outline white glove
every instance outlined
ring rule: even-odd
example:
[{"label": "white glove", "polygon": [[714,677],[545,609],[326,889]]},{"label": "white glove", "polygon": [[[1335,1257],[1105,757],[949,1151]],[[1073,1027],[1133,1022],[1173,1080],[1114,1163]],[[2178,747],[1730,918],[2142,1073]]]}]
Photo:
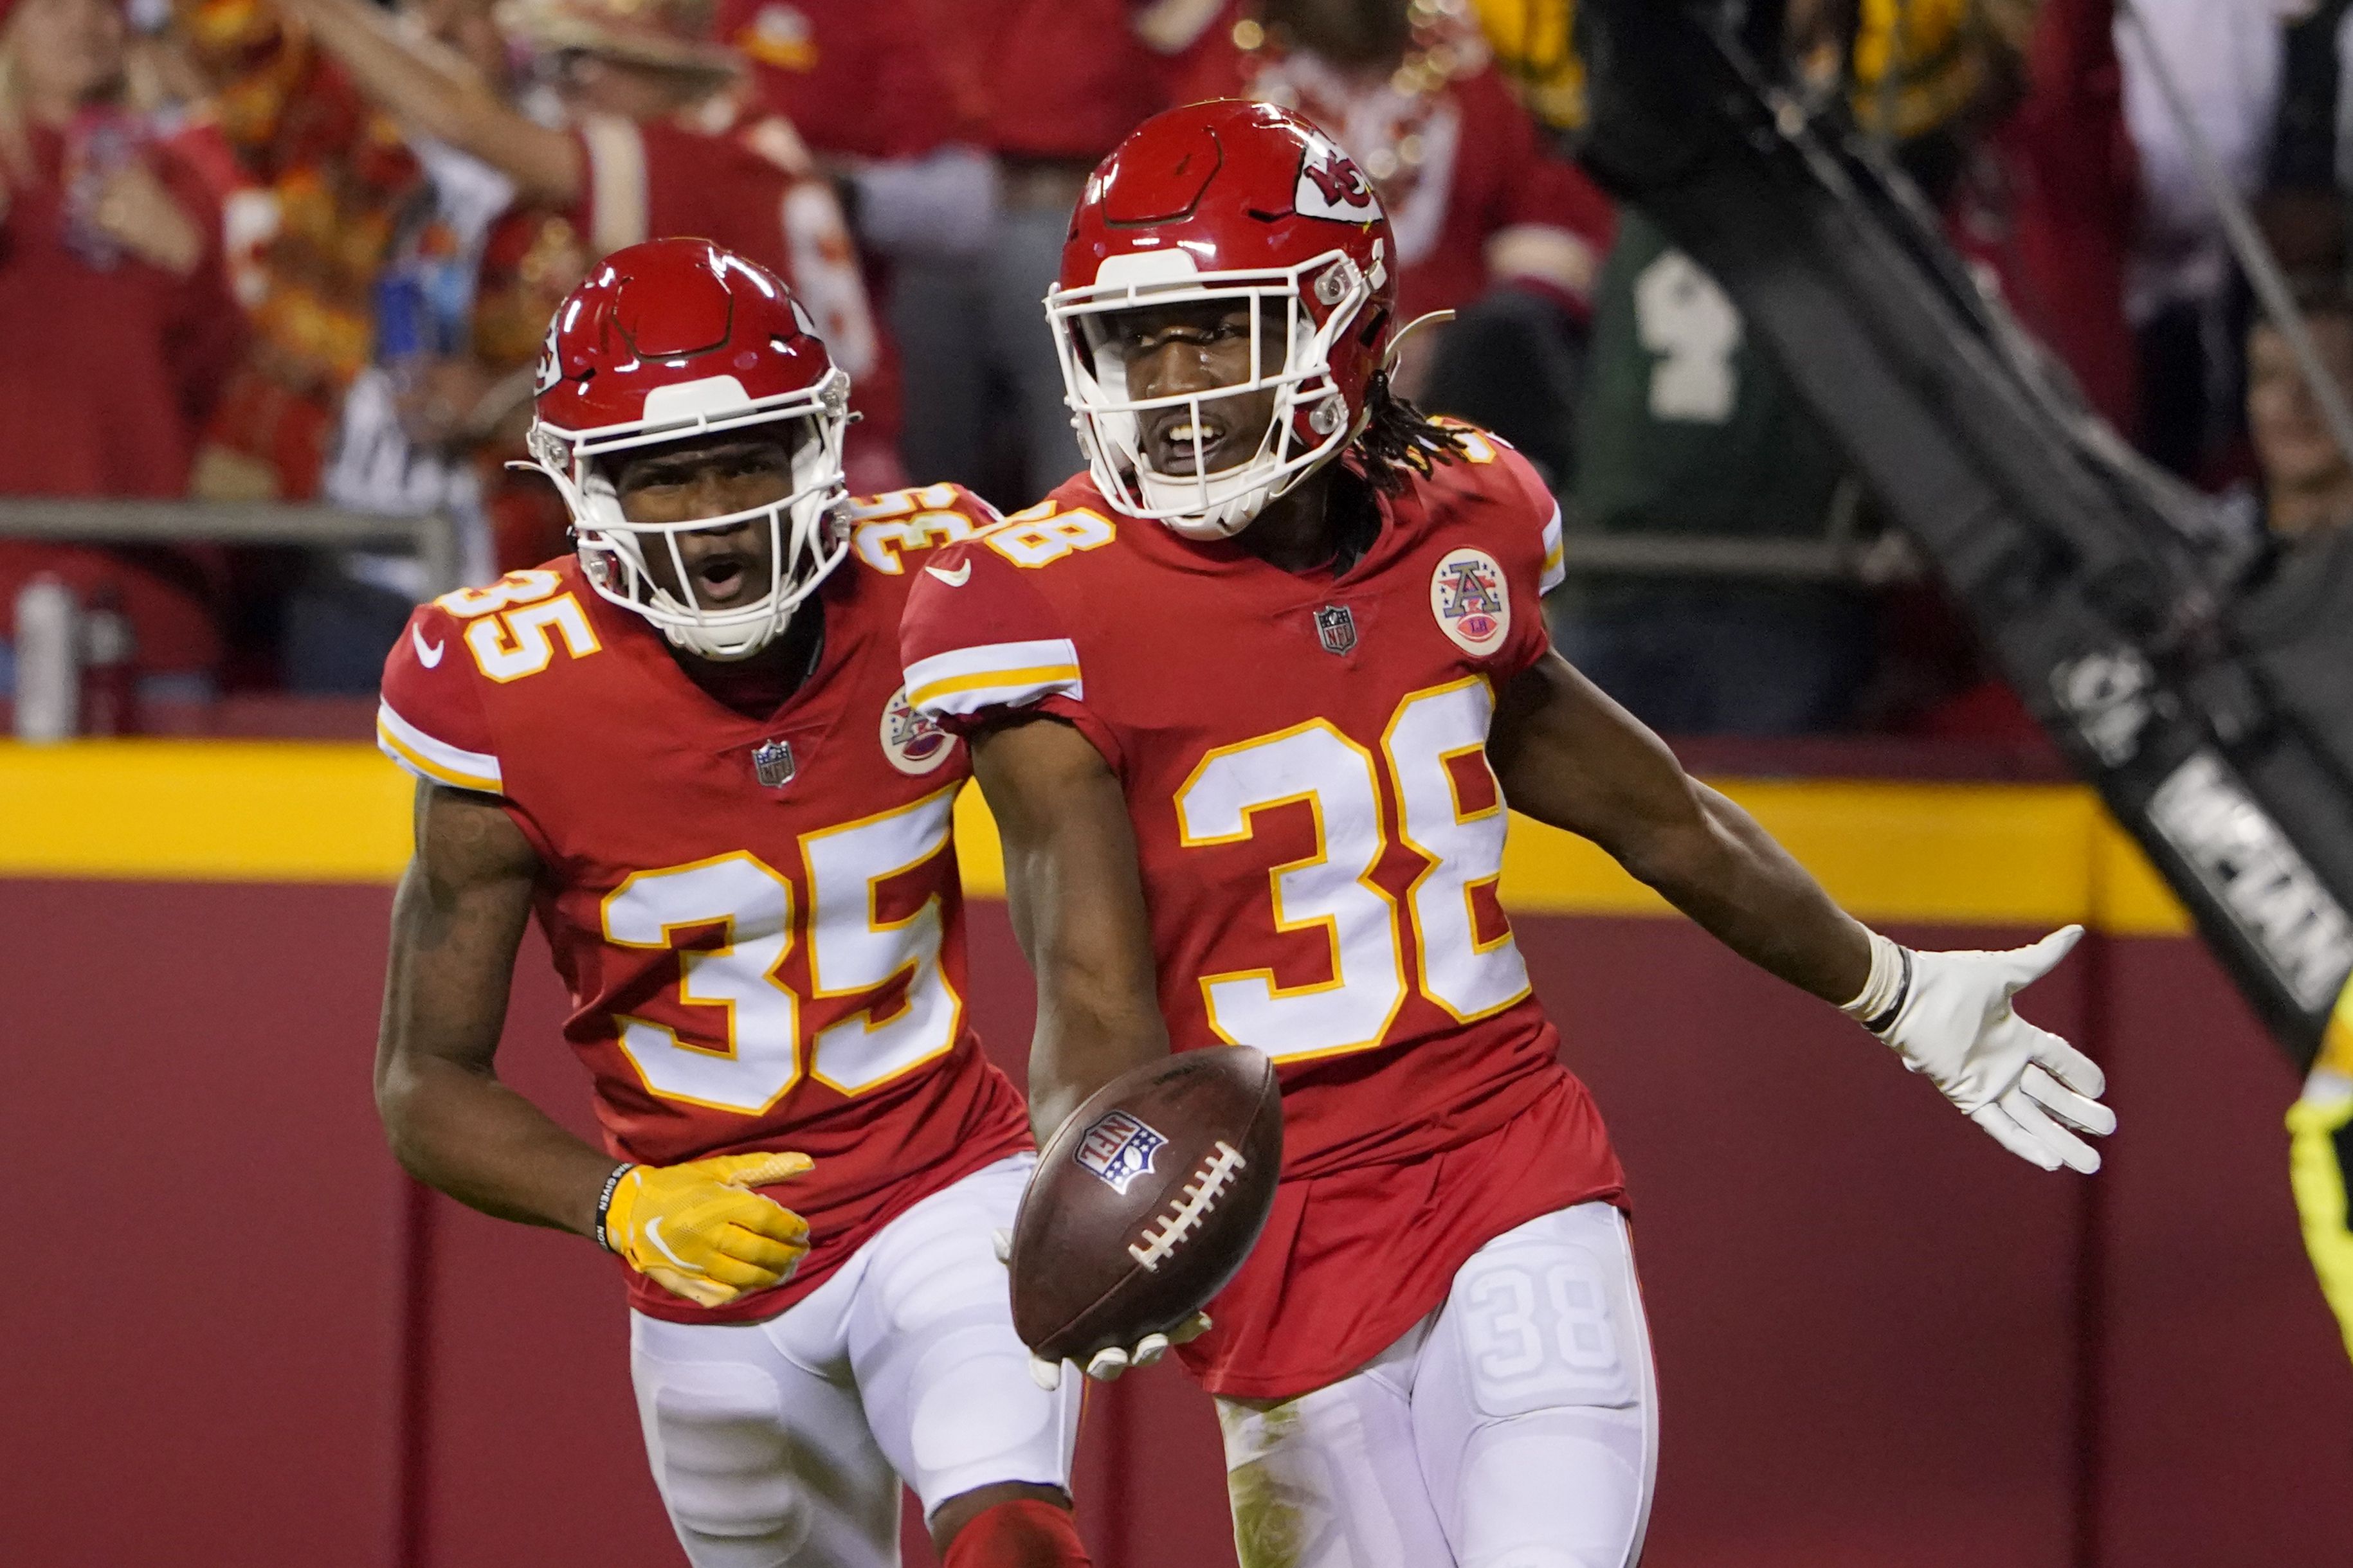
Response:
[{"label": "white glove", "polygon": [[[1106,1348],[1092,1355],[1083,1370],[1088,1377],[1113,1383],[1131,1368],[1148,1366],[1159,1361],[1172,1346],[1186,1343],[1208,1331],[1212,1323],[1205,1313],[1197,1312],[1165,1333],[1148,1334],[1128,1349]],[[1039,1388],[1050,1392],[1060,1387],[1064,1363],[1031,1355],[1030,1373]],[[1009,1263],[1012,1237],[1009,1230],[998,1229],[993,1232],[996,1255],[1000,1263]]]},{"label": "white glove", "polygon": [[2101,1157],[2074,1132],[2103,1136],[2115,1131],[2116,1116],[2097,1100],[2105,1090],[2101,1068],[2068,1042],[2020,1018],[2010,1005],[2014,994],[2055,967],[2084,934],[2081,925],[2071,925],[2024,949],[2004,952],[1912,952],[1872,931],[1873,968],[1863,992],[1843,1008],[1896,1050],[1909,1070],[1927,1076],[1952,1102],[2010,1151],[2048,1171],[2066,1167],[2086,1174],[2098,1171]]}]

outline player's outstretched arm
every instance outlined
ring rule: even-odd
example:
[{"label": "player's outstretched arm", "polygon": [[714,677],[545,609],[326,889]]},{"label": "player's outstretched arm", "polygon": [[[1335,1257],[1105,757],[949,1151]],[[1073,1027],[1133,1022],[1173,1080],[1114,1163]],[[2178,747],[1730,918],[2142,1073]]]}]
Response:
[{"label": "player's outstretched arm", "polygon": [[581,152],[566,133],[541,125],[505,104],[454,53],[406,28],[393,12],[360,0],[275,0],[280,14],[305,26],[376,106],[411,130],[457,147],[500,170],[516,184],[523,197],[566,206],[580,201],[586,176]]},{"label": "player's outstretched arm", "polygon": [[2018,952],[1913,952],[1870,931],[1841,910],[1821,887],[1737,805],[1687,774],[1660,739],[1551,652],[1504,691],[1487,750],[1513,809],[1588,838],[1744,958],[1844,1009],[1895,1048],[1908,1068],[1929,1077],[1947,1098],[2011,1152],[2046,1169],[2097,1170],[2099,1157],[2076,1133],[2107,1134],[2116,1117],[2097,1101],[2105,1086],[2101,1069],[2063,1040],[2018,1018],[2010,999],[2063,959],[2082,932],[2073,926]]},{"label": "player's outstretched arm", "polygon": [[413,1175],[469,1205],[501,1217],[592,1235],[599,1194],[615,1162],[562,1128],[497,1079],[492,1062],[505,1018],[512,968],[542,865],[532,846],[495,798],[419,781],[415,811],[416,852],[396,893],[375,1081],[377,1105],[394,1153]]},{"label": "player's outstretched arm", "polygon": [[1039,1009],[1029,1068],[1032,1125],[1041,1144],[1090,1094],[1122,1072],[1168,1053],[1170,1044],[1157,1002],[1153,950],[1134,836],[1120,784],[1096,748],[1075,728],[1058,720],[1038,716],[1013,719],[981,731],[971,740],[974,771],[1003,839],[1009,909],[1017,936],[1037,978]]}]

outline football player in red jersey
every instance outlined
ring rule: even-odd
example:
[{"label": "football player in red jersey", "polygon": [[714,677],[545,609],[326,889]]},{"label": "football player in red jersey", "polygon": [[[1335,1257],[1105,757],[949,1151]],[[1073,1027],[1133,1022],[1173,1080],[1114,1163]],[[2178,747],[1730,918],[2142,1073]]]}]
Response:
[{"label": "football player in red jersey", "polygon": [[[375,1089],[392,1146],[416,1176],[486,1213],[594,1237],[628,1265],[633,1376],[656,1482],[696,1568],[896,1564],[899,1479],[915,1488],[950,1568],[1083,1564],[1066,1495],[1078,1403],[1033,1384],[988,1237],[1009,1220],[1035,1154],[1018,1093],[984,1058],[965,1016],[965,949],[951,805],[968,768],[962,748],[903,702],[895,639],[908,582],[928,549],[995,521],[986,504],[950,485],[851,502],[840,468],[849,388],[797,300],[775,275],[704,240],[661,240],[617,251],[560,307],[540,364],[533,449],[571,509],[578,553],[420,606],[385,669],[378,731],[384,749],[418,776],[416,855],[398,892]],[[522,927],[535,913],[573,999],[565,1034],[592,1075],[605,1147],[586,1145],[498,1083],[492,1065]]]},{"label": "football player in red jersey", "polygon": [[[1641,1551],[1655,1456],[1653,1380],[1614,1154],[1587,1090],[1565,1069],[1496,897],[1508,807],[1591,838],[1742,955],[1860,1018],[2006,1146],[2046,1169],[2097,1167],[2080,1133],[2113,1128],[2095,1065],[2011,1013],[2010,996],[2059,961],[2078,931],[2011,953],[1912,953],[1855,922],[1741,810],[1684,773],[1668,750],[1550,651],[1539,601],[1559,574],[1559,510],[1523,458],[1476,430],[1427,422],[1387,389],[1396,252],[1376,195],[1332,141],[1286,110],[1228,101],[1189,106],[1149,121],[1093,174],[1047,307],[1092,464],[1039,507],[926,563],[902,628],[911,701],[964,734],[1005,840],[1014,917],[1040,984],[1031,1103],[1045,1130],[1114,1074],[1169,1050],[1250,1045],[1279,1064],[1286,1119],[1284,1178],[1262,1239],[1182,1356],[1219,1400],[1244,1565],[1629,1563]],[[1089,1367],[1105,1376],[1167,1348],[1158,1335]]]}]

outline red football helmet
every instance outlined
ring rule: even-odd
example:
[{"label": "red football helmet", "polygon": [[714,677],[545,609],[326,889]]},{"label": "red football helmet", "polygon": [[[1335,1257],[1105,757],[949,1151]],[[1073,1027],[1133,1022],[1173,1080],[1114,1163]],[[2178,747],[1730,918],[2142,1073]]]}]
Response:
[{"label": "red football helmet", "polygon": [[[1222,100],[1176,109],[1144,122],[1092,174],[1075,211],[1057,284],[1045,299],[1071,405],[1096,483],[1113,507],[1195,538],[1227,537],[1342,450],[1364,427],[1368,384],[1383,364],[1396,307],[1392,231],[1370,182],[1335,142],[1299,114],[1265,103]],[[1210,393],[1132,399],[1117,353],[1117,313],[1198,300],[1250,301],[1253,347],[1249,378]],[[1277,394],[1274,418],[1250,460],[1213,473],[1202,473],[1201,404],[1270,388]],[[1171,476],[1154,471],[1145,459],[1140,415],[1181,405],[1194,416],[1195,472]],[[1280,322],[1285,353],[1280,366],[1262,363],[1260,328]]]},{"label": "red football helmet", "polygon": [[[746,658],[776,638],[803,601],[841,561],[847,542],[835,513],[846,496],[842,452],[850,386],[787,286],[768,270],[709,241],[672,237],[613,252],[556,310],[537,369],[530,451],[565,496],[586,574],[603,597],[646,616],[681,649],[717,660]],[[633,523],[624,517],[605,458],[612,453],[768,423],[789,424],[793,489],[783,500],[745,512],[664,524]],[[770,591],[754,604],[714,612],[664,590],[647,571],[645,551],[652,542],[668,551],[677,584],[689,582],[677,535],[750,522],[770,529]]]}]

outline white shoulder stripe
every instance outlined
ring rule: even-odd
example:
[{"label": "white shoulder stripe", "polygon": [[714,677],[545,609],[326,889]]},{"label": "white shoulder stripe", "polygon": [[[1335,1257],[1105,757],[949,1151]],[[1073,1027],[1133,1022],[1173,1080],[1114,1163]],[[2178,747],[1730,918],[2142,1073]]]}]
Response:
[{"label": "white shoulder stripe", "polygon": [[495,756],[466,751],[440,741],[403,719],[385,701],[380,701],[377,718],[377,739],[380,749],[409,772],[435,783],[485,793],[502,792],[501,765]]},{"label": "white shoulder stripe", "polygon": [[967,714],[992,706],[1020,706],[1057,693],[1082,700],[1083,687],[1077,651],[1070,638],[992,644],[954,650],[918,661],[906,670],[907,700],[911,706],[927,714]]},{"label": "white shoulder stripe", "polygon": [[1548,595],[1560,585],[1566,577],[1563,510],[1556,501],[1542,532],[1543,558],[1540,578],[1540,592]]}]

